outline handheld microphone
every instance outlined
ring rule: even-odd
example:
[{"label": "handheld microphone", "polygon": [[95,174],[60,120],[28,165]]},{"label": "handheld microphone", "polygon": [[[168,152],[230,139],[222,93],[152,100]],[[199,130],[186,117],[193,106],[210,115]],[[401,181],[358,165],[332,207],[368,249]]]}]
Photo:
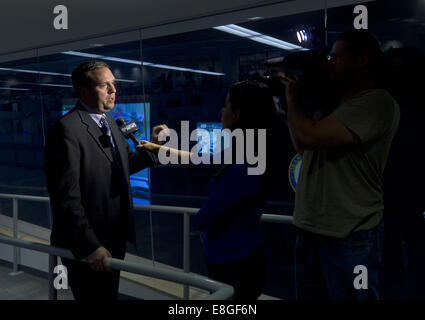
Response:
[{"label": "handheld microphone", "polygon": [[131,139],[135,145],[139,145],[140,143],[135,136],[134,133],[137,132],[139,128],[138,128],[137,124],[133,121],[127,122],[121,117],[115,120],[122,133],[126,139]]}]

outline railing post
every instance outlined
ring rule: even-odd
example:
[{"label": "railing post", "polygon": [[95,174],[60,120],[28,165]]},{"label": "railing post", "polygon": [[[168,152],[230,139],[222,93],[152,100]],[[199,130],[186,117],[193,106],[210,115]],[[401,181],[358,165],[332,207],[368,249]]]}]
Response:
[{"label": "railing post", "polygon": [[154,242],[153,228],[152,215],[152,211],[150,208],[149,212],[150,212],[149,216],[150,222],[151,240],[151,249],[152,261],[152,265],[155,265],[155,259]]},{"label": "railing post", "polygon": [[50,202],[48,202],[48,214],[50,226],[50,230],[51,228],[52,230],[53,224],[52,212]]},{"label": "railing post", "polygon": [[51,300],[57,300],[57,291],[54,286],[54,278],[55,280],[54,273],[54,268],[56,267],[57,263],[57,256],[50,254],[49,255],[49,259],[48,278],[48,299]]},{"label": "railing post", "polygon": [[[183,269],[185,273],[189,273],[190,271],[190,214],[186,212],[184,212],[183,231],[183,242],[184,246],[183,251]],[[189,291],[190,287],[188,285],[184,285],[184,300],[189,300]]]},{"label": "railing post", "polygon": [[[13,271],[8,275],[13,276],[15,276],[23,273],[24,272],[18,270],[18,265],[20,261],[20,248],[15,246],[13,248]],[[18,239],[18,199],[14,198],[13,199],[13,237],[14,239]]]}]

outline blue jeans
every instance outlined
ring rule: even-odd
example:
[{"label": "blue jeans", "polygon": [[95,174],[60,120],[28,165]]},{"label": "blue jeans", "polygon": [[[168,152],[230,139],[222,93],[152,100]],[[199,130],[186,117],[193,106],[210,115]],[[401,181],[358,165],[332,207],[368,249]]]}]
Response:
[{"label": "blue jeans", "polygon": [[[382,297],[381,283],[383,264],[382,258],[383,248],[383,238],[384,226],[382,221],[378,226],[370,230],[355,232],[344,239],[325,236],[305,231],[297,228],[297,234],[295,246],[295,265],[296,297],[299,300],[378,300]],[[367,267],[367,289],[355,287],[354,282],[358,276],[364,277],[366,272],[353,271],[358,264]]]}]

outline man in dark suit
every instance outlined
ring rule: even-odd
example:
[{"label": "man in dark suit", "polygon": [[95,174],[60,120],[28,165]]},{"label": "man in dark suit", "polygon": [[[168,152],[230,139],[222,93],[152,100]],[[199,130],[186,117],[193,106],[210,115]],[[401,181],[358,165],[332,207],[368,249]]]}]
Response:
[{"label": "man in dark suit", "polygon": [[[114,120],[105,114],[113,109],[116,94],[115,79],[107,64],[101,61],[86,61],[77,66],[72,73],[73,84],[79,95],[79,101],[73,109],[55,123],[48,137],[45,152],[45,170],[48,190],[54,214],[51,241],[52,245],[70,249],[77,261],[61,258],[68,271],[68,280],[76,300],[99,299],[116,299],[118,291],[120,272],[111,269],[108,261],[109,257],[124,259],[127,239],[135,244],[135,234],[134,219],[132,215],[132,200],[129,179],[129,175],[158,163],[157,157],[148,151],[141,149],[133,153]],[[153,142],[157,142],[156,134],[164,126],[156,126],[153,131]],[[86,257],[89,264],[78,261]]]}]

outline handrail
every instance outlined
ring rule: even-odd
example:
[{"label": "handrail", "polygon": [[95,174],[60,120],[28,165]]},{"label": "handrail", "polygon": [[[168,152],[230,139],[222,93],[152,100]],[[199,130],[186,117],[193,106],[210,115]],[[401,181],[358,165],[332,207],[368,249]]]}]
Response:
[{"label": "handrail", "polygon": [[[138,210],[145,211],[152,211],[183,214],[188,213],[186,214],[194,215],[201,209],[190,207],[176,207],[170,206],[154,205],[150,205],[134,204],[133,207]],[[265,222],[278,223],[285,223],[290,224],[293,220],[292,216],[272,214],[267,214],[263,213],[259,221]]]},{"label": "handrail", "polygon": [[[156,266],[157,267],[126,262],[125,261],[113,258],[108,258],[112,269],[125,271],[179,283],[189,285],[214,292],[205,299],[208,300],[220,300],[229,299],[234,294],[234,290],[232,286],[200,276],[171,270]],[[46,253],[50,255],[64,257],[70,259],[74,259],[74,257],[70,251],[62,248],[32,242],[24,240],[15,239],[1,235],[0,236],[0,243],[4,243],[10,245]],[[83,262],[87,262],[84,258]]]},{"label": "handrail", "polygon": [[49,202],[50,200],[50,198],[48,197],[34,196],[23,195],[13,194],[6,194],[0,193],[0,198],[16,199],[21,200],[31,201],[42,202]]},{"label": "handrail", "polygon": [[[182,214],[187,213],[193,215],[197,213],[201,208],[185,207],[170,206],[156,205],[150,205],[134,204],[133,207],[134,209],[144,211],[153,211],[169,213],[175,213]],[[279,223],[292,223],[292,216],[284,215],[271,214],[267,214],[263,213],[260,221],[266,222]],[[16,199],[21,200],[29,201],[46,202],[50,201],[49,197],[34,196],[11,194],[6,194],[0,193],[0,198]]]},{"label": "handrail", "polygon": [[[152,211],[179,214],[184,214],[183,227],[183,270],[186,275],[190,272],[190,216],[196,214],[200,208],[186,207],[165,206],[159,205],[151,205],[133,204],[133,209],[138,210],[152,212]],[[0,198],[7,198],[13,200],[13,224],[14,238],[17,239],[18,209],[18,200],[44,202],[48,203],[50,201],[49,197],[33,196],[13,194],[6,194],[0,193]],[[270,214],[263,213],[260,219],[261,222],[278,223],[291,224],[294,217],[286,215]],[[14,247],[14,273],[18,274],[18,248]],[[184,285],[184,298],[189,299],[189,285]],[[49,263],[53,263],[53,259],[49,259]]]}]

